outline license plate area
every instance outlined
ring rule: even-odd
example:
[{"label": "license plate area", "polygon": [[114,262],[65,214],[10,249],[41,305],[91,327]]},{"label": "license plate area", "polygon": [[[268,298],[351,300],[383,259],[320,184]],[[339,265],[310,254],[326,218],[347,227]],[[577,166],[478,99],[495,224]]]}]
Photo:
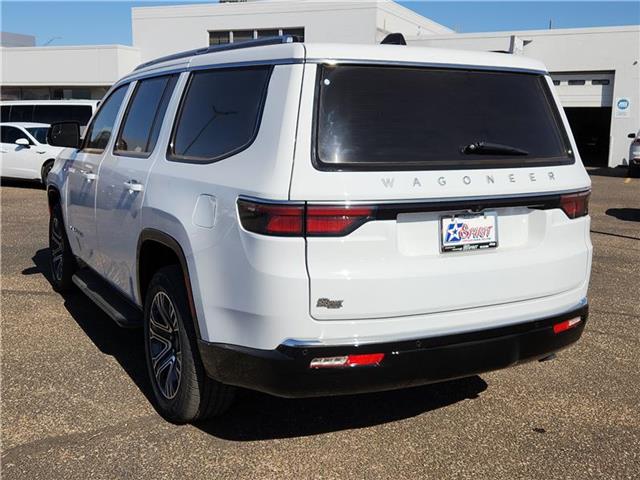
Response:
[{"label": "license plate area", "polygon": [[479,250],[495,248],[498,246],[497,212],[485,212],[478,214],[453,214],[440,217],[440,252],[445,253],[463,251]]}]

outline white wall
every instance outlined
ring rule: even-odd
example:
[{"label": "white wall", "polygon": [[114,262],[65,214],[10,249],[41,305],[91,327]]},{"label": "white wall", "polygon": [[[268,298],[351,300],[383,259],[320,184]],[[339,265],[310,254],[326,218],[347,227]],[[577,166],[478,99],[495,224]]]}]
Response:
[{"label": "white wall", "polygon": [[540,60],[545,63],[551,73],[587,72],[611,72],[615,74],[613,95],[614,103],[617,98],[623,97],[631,99],[631,112],[628,118],[615,117],[615,105],[611,121],[611,138],[609,166],[626,165],[628,161],[630,139],[626,134],[640,130],[640,26],[629,27],[606,27],[600,28],[502,32],[471,34],[438,35],[420,39],[416,38],[409,40],[410,44],[437,47],[478,50],[509,50],[510,35],[515,35],[523,40],[531,42],[524,47],[524,55]]},{"label": "white wall", "polygon": [[354,1],[340,0],[273,0],[269,1],[132,8],[133,44],[141,50],[143,61],[184,50],[208,46],[209,42],[208,30],[222,30],[297,27],[305,27],[305,42],[373,43],[379,40],[378,28],[386,24],[391,31],[397,31],[413,36],[419,33],[448,33],[449,29],[412,12],[404,7],[387,0]]},{"label": "white wall", "polygon": [[119,45],[113,46],[67,46],[45,47],[22,47],[0,48],[2,67],[0,78],[1,85],[12,86],[109,86],[121,77],[128,73],[140,63],[140,54],[138,49]]}]

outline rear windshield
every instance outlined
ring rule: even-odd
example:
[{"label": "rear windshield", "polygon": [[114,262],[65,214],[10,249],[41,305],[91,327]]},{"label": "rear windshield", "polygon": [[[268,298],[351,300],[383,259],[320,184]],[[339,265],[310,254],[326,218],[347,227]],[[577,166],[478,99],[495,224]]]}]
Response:
[{"label": "rear windshield", "polygon": [[482,168],[499,167],[556,165],[573,163],[573,155],[544,77],[540,74],[451,69],[339,65],[319,67],[316,114],[315,163],[320,169],[356,170]]}]

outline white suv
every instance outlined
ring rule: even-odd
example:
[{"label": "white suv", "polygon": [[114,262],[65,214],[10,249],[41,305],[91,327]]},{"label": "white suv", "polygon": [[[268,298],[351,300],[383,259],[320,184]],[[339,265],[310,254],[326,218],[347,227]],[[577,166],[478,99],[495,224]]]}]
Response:
[{"label": "white suv", "polygon": [[145,64],[114,85],[91,122],[80,146],[77,124],[53,124],[50,142],[76,148],[64,151],[49,175],[50,237],[55,288],[63,290],[75,283],[122,326],[143,325],[148,368],[158,410],[171,421],[186,422],[222,412],[230,403],[234,385],[286,397],[320,396],[400,388],[466,376],[551,356],[580,338],[587,318],[587,291],[592,255],[587,208],[590,185],[549,76],[541,63],[510,55],[379,45],[302,44],[285,37],[187,52]]}]

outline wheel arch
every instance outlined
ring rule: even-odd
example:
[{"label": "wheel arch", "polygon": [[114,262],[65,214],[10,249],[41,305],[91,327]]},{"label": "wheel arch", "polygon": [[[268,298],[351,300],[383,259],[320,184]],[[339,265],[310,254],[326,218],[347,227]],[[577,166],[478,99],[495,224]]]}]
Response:
[{"label": "wheel arch", "polygon": [[141,231],[138,241],[136,260],[137,285],[138,295],[143,306],[147,289],[154,272],[163,266],[177,263],[183,273],[189,306],[198,338],[201,338],[189,272],[188,264],[183,250],[179,242],[169,234],[153,228],[146,228]]}]

